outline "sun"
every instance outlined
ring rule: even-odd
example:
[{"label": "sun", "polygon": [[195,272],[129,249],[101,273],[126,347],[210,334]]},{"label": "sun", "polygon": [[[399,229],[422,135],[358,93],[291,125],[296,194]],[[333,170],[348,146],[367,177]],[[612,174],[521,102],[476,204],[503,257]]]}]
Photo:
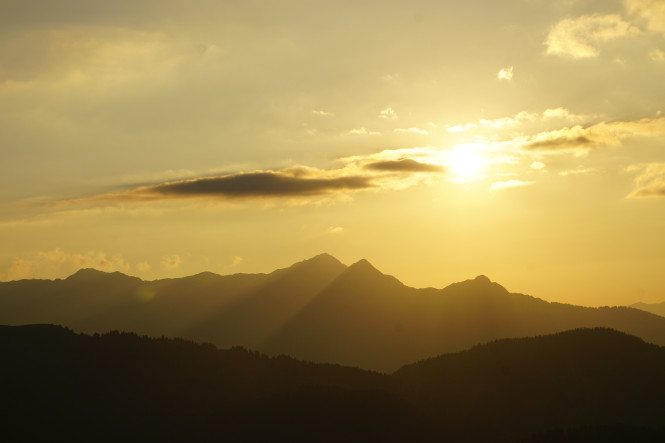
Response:
[{"label": "sun", "polygon": [[456,180],[454,181],[470,181],[480,178],[484,167],[484,159],[482,155],[475,151],[467,149],[460,149],[458,150],[452,151],[449,161],[449,167]]}]

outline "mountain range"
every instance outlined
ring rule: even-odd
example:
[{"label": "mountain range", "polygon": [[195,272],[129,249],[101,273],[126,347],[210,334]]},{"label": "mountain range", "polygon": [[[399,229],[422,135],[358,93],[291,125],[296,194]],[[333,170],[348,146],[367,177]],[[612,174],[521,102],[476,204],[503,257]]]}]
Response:
[{"label": "mountain range", "polygon": [[64,325],[77,331],[91,333],[118,330],[153,336],[181,337],[198,342],[208,342],[223,348],[239,345],[271,355],[283,354],[310,361],[335,363],[390,373],[406,364],[435,355],[463,350],[476,344],[502,338],[549,334],[577,328],[606,327],[629,333],[652,343],[665,345],[665,318],[631,307],[605,307],[595,308],[548,302],[528,295],[512,293],[483,275],[442,289],[408,287],[393,277],[382,273],[365,260],[346,266],[330,255],[322,254],[268,274],[241,274],[222,276],[208,272],[182,278],[146,281],[117,272],[107,273],[85,268],[63,280],[23,280],[0,283],[0,324],[13,325],[43,323]]},{"label": "mountain range", "polygon": [[634,304],[630,305],[630,307],[653,313],[654,314],[665,317],[665,302],[649,304],[649,303],[638,302]]},{"label": "mountain range", "polygon": [[270,357],[238,347],[226,350],[178,339],[150,338],[116,331],[101,335],[85,335],[52,325],[0,326],[0,378],[0,395],[4,406],[0,421],[5,441],[332,441],[561,442],[656,442],[665,439],[665,349],[613,330],[601,328],[572,330],[552,335],[494,341],[465,350],[412,363],[389,375],[336,365],[302,362],[286,356]]}]

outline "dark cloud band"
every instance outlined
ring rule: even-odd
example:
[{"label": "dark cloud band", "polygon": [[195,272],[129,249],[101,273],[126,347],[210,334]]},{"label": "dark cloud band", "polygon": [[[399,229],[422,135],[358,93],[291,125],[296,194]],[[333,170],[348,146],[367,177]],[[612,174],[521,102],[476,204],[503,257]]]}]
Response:
[{"label": "dark cloud band", "polygon": [[256,172],[224,176],[200,178],[191,180],[167,183],[148,188],[144,192],[166,196],[204,196],[239,197],[267,197],[290,196],[306,196],[322,194],[342,190],[357,190],[373,187],[370,178],[357,176],[326,178],[297,177],[276,172]]},{"label": "dark cloud band", "polygon": [[363,168],[376,171],[408,172],[439,172],[444,171],[442,167],[438,165],[423,163],[410,159],[402,159],[398,160],[393,160],[379,161],[366,164]]}]

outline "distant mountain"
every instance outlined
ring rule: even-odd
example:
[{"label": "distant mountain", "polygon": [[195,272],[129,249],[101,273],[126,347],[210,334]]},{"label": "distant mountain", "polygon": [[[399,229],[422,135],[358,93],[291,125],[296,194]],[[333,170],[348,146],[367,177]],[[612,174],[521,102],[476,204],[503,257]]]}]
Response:
[{"label": "distant mountain", "polygon": [[503,287],[484,276],[451,285],[443,289],[416,289],[405,286],[392,276],[384,275],[363,260],[351,266],[345,271],[264,345],[259,349],[270,354],[287,354],[314,361],[331,361],[389,372],[410,361],[414,361],[430,355],[461,350],[480,343],[500,338],[530,336],[586,327],[609,327],[636,335],[654,343],[665,344],[665,319],[639,310],[623,307],[592,308],[548,302],[527,295],[510,293]]},{"label": "distant mountain", "polygon": [[662,441],[665,436],[665,348],[650,345],[637,338],[607,329],[576,330],[548,336],[500,340],[457,353],[434,357],[402,368],[391,376],[335,365],[305,363],[286,357],[268,357],[240,348],[225,350],[176,339],[155,339],[119,332],[90,336],[46,324],[16,327],[0,326],[0,379],[0,395],[6,407],[0,417],[3,439],[10,441],[121,441],[391,441],[502,442],[523,441]]},{"label": "distant mountain", "polygon": [[330,255],[322,254],[268,274],[241,274],[222,276],[206,272],[185,278],[145,281],[118,273],[107,273],[88,269],[80,271],[64,280],[25,280],[0,283],[0,324],[17,325],[35,323],[59,324],[88,333],[121,330],[156,336],[178,336],[223,347],[241,345],[273,355],[283,354],[318,362],[331,362],[389,372],[405,364],[433,355],[461,350],[479,343],[501,338],[539,335],[586,327],[609,327],[635,335],[653,343],[665,345],[665,318],[627,307],[592,308],[548,302],[526,295],[512,293],[483,276],[451,285],[443,289],[416,289],[404,285],[392,276],[384,275],[364,259],[348,267]]},{"label": "distant mountain", "polygon": [[652,304],[645,303],[639,302],[629,306],[636,309],[638,309],[649,312],[660,316],[665,317],[665,302]]},{"label": "distant mountain", "polygon": [[184,278],[144,281],[118,273],[107,273],[90,269],[84,269],[63,280],[25,280],[0,283],[0,324],[17,325],[35,323],[48,323],[59,324],[84,332],[102,332],[116,329],[157,336],[180,336],[199,341],[206,341],[225,347],[240,345],[255,348],[280,327],[347,267],[330,255],[323,254],[268,274],[241,274],[222,276],[211,273],[203,273]]}]

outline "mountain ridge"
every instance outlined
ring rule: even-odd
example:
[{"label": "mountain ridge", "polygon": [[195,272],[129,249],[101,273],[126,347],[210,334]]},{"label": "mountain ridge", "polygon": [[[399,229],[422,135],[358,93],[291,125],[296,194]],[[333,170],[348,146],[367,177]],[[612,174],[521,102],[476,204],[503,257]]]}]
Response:
[{"label": "mountain ridge", "polygon": [[642,310],[665,318],[665,302],[657,303],[647,303],[639,302],[628,306],[633,308]]},{"label": "mountain ridge", "polygon": [[513,293],[483,275],[438,289],[408,287],[394,277],[381,272],[364,259],[347,266],[329,254],[320,254],[269,273],[219,275],[207,272],[181,278],[146,281],[117,272],[109,273],[93,270],[83,270],[64,280],[26,280],[0,283],[0,324],[55,323],[88,333],[122,330],[156,336],[179,336],[199,342],[209,342],[221,347],[240,345],[274,355],[283,354],[318,362],[338,363],[386,372],[392,371],[406,363],[433,355],[461,350],[478,343],[502,338],[538,335],[582,327],[609,327],[638,336],[651,342],[665,345],[665,318],[629,307],[594,308],[550,302],[525,294]]}]

